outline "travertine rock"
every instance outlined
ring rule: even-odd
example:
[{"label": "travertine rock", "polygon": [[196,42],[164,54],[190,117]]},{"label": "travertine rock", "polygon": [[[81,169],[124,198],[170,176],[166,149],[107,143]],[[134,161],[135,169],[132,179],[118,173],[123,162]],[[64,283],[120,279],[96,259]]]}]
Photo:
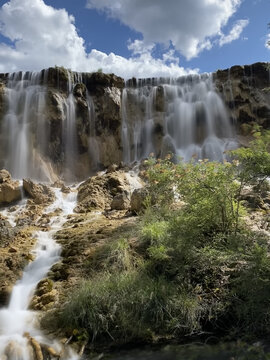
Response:
[{"label": "travertine rock", "polygon": [[20,183],[11,179],[11,175],[4,169],[0,171],[0,205],[3,204],[8,204],[18,200],[21,199],[21,192]]},{"label": "travertine rock", "polygon": [[23,182],[23,188],[25,192],[29,195],[35,204],[38,204],[47,205],[53,202],[55,198],[55,197],[51,189],[47,186],[43,184],[37,184],[32,181],[29,179],[24,179]]}]

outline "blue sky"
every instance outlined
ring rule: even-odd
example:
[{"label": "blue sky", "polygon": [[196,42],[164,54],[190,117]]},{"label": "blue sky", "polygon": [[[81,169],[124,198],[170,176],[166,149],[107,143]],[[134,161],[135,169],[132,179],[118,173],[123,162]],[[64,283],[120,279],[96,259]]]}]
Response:
[{"label": "blue sky", "polygon": [[265,45],[270,34],[266,24],[270,21],[270,0],[75,0],[10,0],[1,2],[0,15],[0,73],[21,70],[39,70],[48,66],[61,65],[79,71],[94,71],[101,67],[104,72],[114,72],[126,78],[133,76],[141,77],[154,76],[176,76],[191,72],[209,72],[239,64],[248,64],[260,61],[270,61],[270,49]]}]

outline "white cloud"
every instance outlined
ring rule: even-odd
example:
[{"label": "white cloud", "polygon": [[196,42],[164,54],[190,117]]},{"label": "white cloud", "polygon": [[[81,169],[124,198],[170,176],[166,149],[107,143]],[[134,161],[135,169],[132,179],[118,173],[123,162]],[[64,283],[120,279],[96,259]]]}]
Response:
[{"label": "white cloud", "polygon": [[64,9],[58,10],[44,4],[42,0],[13,0],[3,5],[0,11],[0,30],[2,34],[14,42],[14,46],[0,45],[0,53],[1,61],[0,70],[4,71],[10,61],[14,69],[27,69],[30,65],[34,69],[40,68],[41,64],[45,67],[61,63],[65,66],[75,67],[79,60],[85,56],[83,39],[78,36],[74,23],[74,18],[67,13]]},{"label": "white cloud", "polygon": [[185,69],[173,61],[169,63],[164,59],[154,59],[150,53],[144,53],[137,57],[133,57],[128,59],[116,55],[112,53],[108,55],[104,53],[97,50],[92,50],[87,59],[87,63],[90,69],[97,69],[101,67],[104,72],[113,72],[122,76],[125,78],[138,77],[165,77],[167,76],[176,77],[200,71],[197,69]]},{"label": "white cloud", "polygon": [[132,53],[134,55],[149,54],[150,52],[150,55],[155,45],[154,43],[146,44],[145,45],[144,41],[136,39],[134,42],[130,42],[132,41],[130,39],[128,43],[128,48]]},{"label": "white cloud", "polygon": [[268,34],[265,42],[265,47],[268,49],[270,49],[270,34]]},{"label": "white cloud", "polygon": [[[12,45],[8,45],[4,43],[0,43],[0,72],[7,72],[21,70],[39,70],[47,67],[56,65],[63,66],[79,71],[94,71],[101,67],[104,72],[113,72],[126,78],[134,76],[138,77],[171,76],[180,76],[190,72],[194,72],[194,70],[187,70],[179,66],[175,58],[154,59],[151,54],[154,45],[150,42],[146,45],[138,40],[129,44],[129,48],[133,52],[133,56],[128,59],[111,53],[109,55],[94,49],[88,54],[85,48],[84,40],[79,36],[75,26],[75,21],[73,17],[69,15],[65,9],[58,10],[45,4],[43,0],[11,0],[0,8],[0,33],[12,41]],[[116,0],[115,6],[119,5]]]},{"label": "white cloud", "polygon": [[243,19],[241,20],[239,20],[236,22],[231,30],[228,35],[221,34],[221,36],[219,40],[219,45],[222,46],[226,44],[230,43],[235,40],[239,39],[239,38],[245,27],[249,24],[249,20]]},{"label": "white cloud", "polygon": [[188,60],[198,55],[203,49],[211,49],[214,38],[222,34],[221,30],[238,8],[242,0],[156,0],[152,1],[146,0],[87,0],[87,7],[90,9],[96,9],[104,12],[109,16],[119,20],[131,28],[143,34],[145,43],[161,43],[167,46],[172,43],[176,50],[180,51]]}]

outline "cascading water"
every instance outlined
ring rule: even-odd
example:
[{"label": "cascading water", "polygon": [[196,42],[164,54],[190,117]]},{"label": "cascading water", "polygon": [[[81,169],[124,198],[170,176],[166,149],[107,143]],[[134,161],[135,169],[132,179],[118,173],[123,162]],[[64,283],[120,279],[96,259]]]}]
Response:
[{"label": "cascading water", "polygon": [[96,119],[93,101],[88,92],[86,93],[86,97],[88,108],[88,121],[90,125],[89,135],[88,142],[88,150],[89,156],[91,160],[92,166],[92,170],[97,170],[100,156],[99,155],[99,148],[98,143],[96,138],[95,123]]},{"label": "cascading water", "polygon": [[[83,74],[65,70],[66,89],[60,81],[52,82],[48,75],[55,76],[56,70],[52,71],[48,69],[40,72],[21,72],[9,74],[5,88],[5,114],[1,126],[0,133],[2,137],[0,148],[2,166],[8,170],[14,178],[21,179],[27,177],[41,181],[55,181],[54,173],[63,176],[65,180],[75,181],[76,173],[79,155],[77,119],[77,100],[73,93],[76,84],[83,84],[85,80]],[[85,103],[87,108],[83,122],[89,124],[84,126],[91,129],[85,135],[88,140],[88,148],[94,168],[98,162],[98,147],[95,138],[95,117],[94,104],[85,86]]]},{"label": "cascading water", "polygon": [[74,166],[77,162],[78,148],[77,142],[76,125],[76,104],[73,93],[73,83],[71,73],[67,70],[68,78],[67,87],[68,95],[67,99],[63,102],[64,113],[63,130],[62,128],[63,137],[64,157],[65,157],[64,161],[65,165],[63,170],[69,174],[64,177],[70,179],[70,174],[74,173]]},{"label": "cascading water", "polygon": [[128,163],[139,161],[152,153],[158,157],[165,157],[169,152],[187,161],[193,157],[221,161],[225,157],[224,152],[237,146],[232,126],[222,100],[215,90],[211,76],[207,75],[192,75],[173,80],[168,80],[140,81],[137,87],[127,87],[123,90],[122,105],[122,136],[124,161]]},{"label": "cascading water", "polygon": [[[32,349],[29,345],[29,339],[34,338],[40,343],[55,347],[56,351],[61,352],[61,346],[56,341],[53,345],[42,334],[36,327],[36,317],[33,311],[28,310],[29,304],[34,291],[39,281],[45,277],[51,266],[59,260],[60,256],[60,246],[54,241],[53,236],[56,231],[58,231],[66,220],[67,216],[72,213],[76,203],[76,192],[72,192],[65,196],[59,189],[54,189],[56,200],[52,205],[47,208],[46,213],[52,213],[59,209],[63,210],[61,214],[52,217],[50,224],[50,228],[49,232],[39,231],[36,232],[37,243],[33,252],[35,256],[35,260],[27,266],[21,278],[14,287],[11,296],[10,302],[7,308],[0,310],[0,360],[32,360],[31,353]],[[78,357],[71,353],[66,353],[61,358],[66,360],[70,359],[74,360]]]},{"label": "cascading water", "polygon": [[[44,117],[45,111],[45,107],[46,87],[40,85],[40,81],[41,73],[23,73],[14,73],[9,75],[7,86],[5,90],[6,96],[6,100],[7,112],[4,118],[2,133],[5,134],[4,150],[5,166],[12,174],[16,178],[22,178],[31,175],[35,177],[40,177],[39,169],[36,166],[36,154],[34,149],[38,147],[42,150],[46,147],[47,141],[47,129]],[[35,144],[32,135],[32,127],[35,127],[37,135]]]}]

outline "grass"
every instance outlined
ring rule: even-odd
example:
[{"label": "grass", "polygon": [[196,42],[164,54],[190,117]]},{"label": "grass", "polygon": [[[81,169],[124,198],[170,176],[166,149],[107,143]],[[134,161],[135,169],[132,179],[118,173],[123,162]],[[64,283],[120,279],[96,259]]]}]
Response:
[{"label": "grass", "polygon": [[197,297],[186,293],[161,278],[154,279],[138,271],[134,270],[117,274],[104,273],[84,282],[76,294],[70,300],[60,315],[59,320],[62,326],[86,330],[92,341],[106,339],[123,342],[143,340],[152,340],[157,336],[163,336],[192,333],[198,329],[200,314],[203,310]]}]

